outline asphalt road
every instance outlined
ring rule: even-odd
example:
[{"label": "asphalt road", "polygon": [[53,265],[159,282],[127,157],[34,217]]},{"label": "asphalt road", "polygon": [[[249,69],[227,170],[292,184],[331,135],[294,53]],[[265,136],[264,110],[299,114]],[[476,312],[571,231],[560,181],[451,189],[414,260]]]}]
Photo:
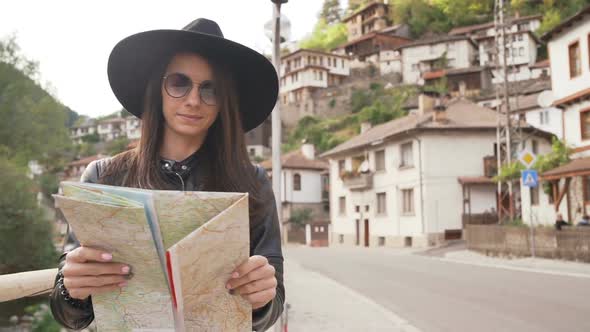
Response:
[{"label": "asphalt road", "polygon": [[[394,249],[286,247],[285,258],[295,261],[305,268],[319,273],[365,296],[399,316],[424,332],[435,331],[553,331],[590,331],[590,279],[516,271],[446,262]],[[287,289],[287,302],[290,297]]]}]

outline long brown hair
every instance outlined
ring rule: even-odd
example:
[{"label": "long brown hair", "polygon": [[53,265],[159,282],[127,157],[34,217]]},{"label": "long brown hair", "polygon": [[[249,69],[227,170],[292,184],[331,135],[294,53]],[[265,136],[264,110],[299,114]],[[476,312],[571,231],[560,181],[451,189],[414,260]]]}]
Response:
[{"label": "long brown hair", "polygon": [[[261,203],[268,200],[268,193],[263,193],[260,189],[260,184],[256,177],[255,170],[248,157],[239,109],[238,95],[233,78],[225,66],[208,59],[213,71],[219,111],[217,118],[209,129],[202,148],[207,162],[207,178],[204,184],[204,190],[224,192],[248,192],[251,226],[267,208]],[[138,146],[134,149],[116,155],[101,176],[99,182],[107,184],[149,189],[172,189],[159,168],[160,150],[162,144],[165,121],[162,108],[161,81],[171,56],[155,68],[146,86],[142,118],[142,132]]]}]

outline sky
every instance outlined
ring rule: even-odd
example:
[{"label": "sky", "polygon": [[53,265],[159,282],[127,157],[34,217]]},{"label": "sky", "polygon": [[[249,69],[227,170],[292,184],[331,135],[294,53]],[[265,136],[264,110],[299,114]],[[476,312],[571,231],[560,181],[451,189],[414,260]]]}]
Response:
[{"label": "sky", "polygon": [[[220,25],[225,37],[261,52],[271,53],[272,46],[264,32],[264,24],[272,19],[273,5],[270,0],[159,0],[105,0],[101,1],[69,0],[13,0],[2,4],[0,12],[0,39],[4,40],[14,33],[23,55],[32,60],[39,61],[39,82],[64,104],[80,114],[96,117],[120,110],[121,106],[110,89],[106,72],[108,57],[115,44],[122,39],[134,33],[155,29],[179,29],[195,19],[201,17],[212,19]],[[324,0],[291,0],[281,6],[281,12],[291,21],[291,40],[298,40],[311,33]]]}]

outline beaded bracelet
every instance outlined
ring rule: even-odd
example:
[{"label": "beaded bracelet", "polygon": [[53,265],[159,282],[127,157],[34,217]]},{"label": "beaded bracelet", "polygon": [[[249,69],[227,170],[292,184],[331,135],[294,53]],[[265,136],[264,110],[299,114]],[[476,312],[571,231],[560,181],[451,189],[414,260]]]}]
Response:
[{"label": "beaded bracelet", "polygon": [[69,304],[77,308],[82,309],[86,309],[90,307],[91,303],[90,299],[85,300],[81,300],[73,298],[70,295],[64,284],[64,277],[62,271],[58,271],[58,280],[56,285],[57,285],[60,293],[65,301]]}]

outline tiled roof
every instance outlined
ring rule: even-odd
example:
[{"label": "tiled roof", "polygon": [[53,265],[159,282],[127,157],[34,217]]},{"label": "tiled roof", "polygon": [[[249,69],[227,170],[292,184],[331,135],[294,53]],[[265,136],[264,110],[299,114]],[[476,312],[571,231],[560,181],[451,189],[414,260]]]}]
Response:
[{"label": "tiled roof", "polygon": [[475,42],[470,38],[466,36],[462,36],[458,35],[456,36],[444,35],[440,35],[442,36],[437,36],[418,40],[408,43],[398,47],[397,49],[401,49],[406,48],[434,44],[446,42],[466,40],[470,42],[474,46],[476,46]]},{"label": "tiled roof", "polygon": [[438,129],[457,129],[496,128],[497,122],[497,116],[494,111],[465,100],[456,100],[449,104],[446,111],[446,117],[448,121],[442,122],[437,122],[433,121],[433,112],[429,112],[425,114],[410,115],[376,126],[324,153],[321,157],[325,157],[353,149],[362,147],[372,143],[384,140],[396,135],[409,131],[415,130]]},{"label": "tiled roof", "polygon": [[[281,164],[282,168],[295,169],[325,170],[329,168],[328,162],[318,159],[309,159],[305,157],[300,149],[281,155]],[[260,163],[260,167],[261,166],[267,170],[272,169],[272,159],[268,159]]]},{"label": "tiled roof", "polygon": [[93,161],[107,157],[108,156],[104,155],[99,154],[97,155],[87,157],[71,162],[67,165],[68,167],[85,166],[89,164]]},{"label": "tiled roof", "polygon": [[545,59],[547,60],[543,60],[536,63],[529,68],[533,69],[544,68],[550,67],[550,63],[549,59]]},{"label": "tiled roof", "polygon": [[570,175],[578,173],[590,173],[590,157],[575,159],[564,165],[553,169],[542,174],[543,179],[556,179],[562,176],[566,175]]},{"label": "tiled roof", "polygon": [[[445,121],[434,121],[434,112],[429,112],[422,114],[409,115],[374,127],[362,134],[358,135],[328,151],[320,156],[323,158],[350,150],[380,143],[395,136],[407,133],[413,131],[420,131],[440,129],[466,130],[477,129],[496,129],[498,120],[496,112],[488,108],[482,107],[472,102],[461,99],[452,101],[447,105]],[[549,139],[553,135],[538,129],[534,129],[536,133]],[[529,130],[533,129],[531,126],[523,122],[521,128]]]},{"label": "tiled roof", "polygon": [[[494,22],[488,22],[486,23],[473,25],[454,28],[449,33],[449,35],[455,35],[466,34],[470,33],[474,31],[490,28],[494,27]],[[536,19],[542,19],[542,15],[531,15],[529,16],[525,16],[518,18],[513,18],[511,23],[519,23],[525,21],[530,21]]]}]

